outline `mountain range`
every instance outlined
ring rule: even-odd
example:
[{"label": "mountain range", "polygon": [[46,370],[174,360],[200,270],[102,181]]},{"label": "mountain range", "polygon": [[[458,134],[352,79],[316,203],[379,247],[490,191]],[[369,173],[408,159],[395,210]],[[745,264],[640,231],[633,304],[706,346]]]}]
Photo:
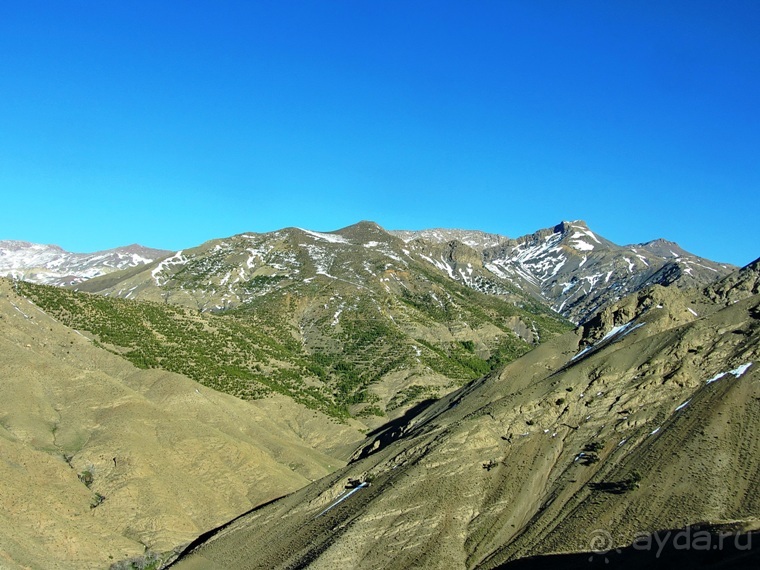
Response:
[{"label": "mountain range", "polygon": [[753,498],[758,482],[756,439],[758,296],[758,262],[741,269],[699,258],[664,240],[629,246],[616,246],[576,220],[515,239],[466,230],[389,231],[365,221],[331,233],[292,228],[264,234],[243,233],[174,252],[131,247],[93,254],[70,254],[50,246],[0,241],[1,270],[13,280],[0,280],[0,324],[4,371],[0,423],[4,488],[0,509],[8,524],[0,536],[0,562],[9,568],[158,567],[184,552],[179,568],[311,567],[434,567],[493,568],[530,556],[594,550],[592,529],[609,533],[614,547],[630,545],[636,534],[709,522],[715,532],[729,527],[751,532],[760,516]]},{"label": "mountain range", "polygon": [[291,228],[265,234],[245,234],[211,241],[194,248],[171,253],[135,245],[91,254],[70,254],[56,247],[9,241],[0,242],[0,274],[40,283],[61,285],[81,283],[120,269],[136,268],[128,277],[119,273],[119,280],[103,279],[91,281],[81,289],[128,298],[162,299],[204,310],[223,310],[299,280],[308,282],[318,276],[362,284],[376,276],[381,263],[397,272],[414,260],[428,263],[444,275],[482,293],[504,296],[525,293],[574,322],[581,322],[607,303],[650,284],[672,284],[687,288],[711,282],[737,269],[731,265],[713,262],[684,251],[677,244],[661,239],[635,245],[619,246],[592,232],[583,221],[562,223],[516,239],[477,231],[460,230],[386,231],[373,222],[362,222],[335,232],[327,233]]},{"label": "mountain range", "polygon": [[[393,232],[408,242],[420,240],[424,243],[436,243],[447,248],[431,261],[454,278],[485,292],[498,294],[501,289],[515,286],[549,305],[554,310],[574,322],[582,322],[606,304],[634,291],[652,284],[668,285],[674,283],[683,289],[710,282],[728,273],[736,267],[709,261],[686,252],[675,243],[660,239],[636,245],[619,246],[594,233],[583,221],[562,223],[516,239],[490,234],[452,230],[428,230],[420,232]],[[463,244],[477,253],[474,273],[461,265],[467,253],[461,252]]]}]

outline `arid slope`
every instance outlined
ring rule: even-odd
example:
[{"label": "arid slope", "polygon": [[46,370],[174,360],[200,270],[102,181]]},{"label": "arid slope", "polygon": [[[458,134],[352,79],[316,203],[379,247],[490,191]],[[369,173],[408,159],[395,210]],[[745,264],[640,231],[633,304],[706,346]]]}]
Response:
[{"label": "arid slope", "polygon": [[352,424],[340,424],[315,411],[307,409],[282,396],[249,403],[208,389],[182,376],[158,370],[139,370],[123,359],[93,345],[89,339],[61,324],[15,293],[10,281],[0,279],[0,482],[0,568],[102,568],[124,558],[143,554],[146,548],[159,552],[170,550],[257,505],[301,487],[345,464],[340,448],[352,449],[363,436]]}]

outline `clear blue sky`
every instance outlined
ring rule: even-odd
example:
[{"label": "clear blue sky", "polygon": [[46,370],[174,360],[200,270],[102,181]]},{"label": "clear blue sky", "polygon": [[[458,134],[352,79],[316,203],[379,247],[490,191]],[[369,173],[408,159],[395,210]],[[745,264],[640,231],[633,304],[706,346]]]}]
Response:
[{"label": "clear blue sky", "polygon": [[268,231],[291,225],[329,231],[368,218],[390,229],[445,227],[479,229],[516,237],[567,219],[585,219],[593,230],[622,245],[664,237],[701,256],[742,265],[759,256],[760,150],[760,2],[754,0],[698,1],[523,0],[433,1],[181,1],[26,0],[0,3],[0,238],[55,243],[71,251],[92,251],[135,242],[173,250],[245,231]]}]

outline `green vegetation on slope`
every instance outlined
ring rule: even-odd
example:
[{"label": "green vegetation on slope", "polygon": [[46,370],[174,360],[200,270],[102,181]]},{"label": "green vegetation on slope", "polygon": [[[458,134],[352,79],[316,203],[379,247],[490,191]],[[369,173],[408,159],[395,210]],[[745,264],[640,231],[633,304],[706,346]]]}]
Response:
[{"label": "green vegetation on slope", "polygon": [[311,408],[319,409],[330,415],[342,417],[347,416],[347,402],[332,396],[327,383],[305,381],[314,375],[307,371],[311,362],[302,352],[299,344],[280,323],[273,322],[267,330],[249,320],[223,315],[202,314],[183,307],[105,297],[26,283],[18,283],[19,291],[68,326],[90,332],[107,349],[122,356],[140,368],[160,368],[183,374],[209,387],[246,399],[260,398],[273,391],[282,393]]},{"label": "green vegetation on slope", "polygon": [[[439,343],[409,337],[373,303],[361,298],[343,312],[339,328],[318,322],[328,341],[321,350],[306,349],[292,320],[297,300],[286,292],[222,314],[202,313],[182,306],[113,298],[21,282],[16,284],[17,290],[66,325],[92,334],[100,345],[142,368],[160,368],[185,375],[209,387],[245,399],[261,398],[272,392],[282,393],[307,406],[338,418],[348,418],[351,405],[364,404],[360,414],[382,415],[384,410],[377,405],[377,397],[369,388],[389,373],[421,364],[459,384],[478,377],[528,351],[531,346],[513,334],[505,335],[485,358],[477,354],[471,341]],[[493,321],[512,315],[511,306],[494,300],[481,309],[467,302],[467,313],[438,316],[438,322],[466,318],[472,321]],[[392,409],[411,399],[406,394],[394,400]],[[459,288],[464,296],[468,294],[466,288]]]}]

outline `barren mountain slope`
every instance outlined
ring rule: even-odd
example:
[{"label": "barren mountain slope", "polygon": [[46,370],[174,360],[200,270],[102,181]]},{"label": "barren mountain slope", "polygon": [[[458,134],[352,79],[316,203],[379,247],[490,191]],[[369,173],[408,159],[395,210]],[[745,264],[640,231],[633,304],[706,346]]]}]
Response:
[{"label": "barren mountain slope", "polygon": [[[599,531],[609,533],[613,545],[629,544],[637,534],[704,521],[735,523],[744,528],[756,528],[760,519],[760,371],[760,295],[751,295],[727,305],[710,303],[705,293],[653,286],[612,305],[593,322],[541,346],[496,373],[472,383],[434,403],[410,421],[393,426],[375,436],[346,468],[228,525],[176,566],[180,568],[339,567],[364,568],[494,568],[509,560],[542,553],[590,550]],[[372,485],[347,485],[350,477]]]},{"label": "barren mountain slope", "polygon": [[123,359],[93,345],[89,339],[53,319],[23,297],[16,295],[10,282],[0,279],[0,482],[0,568],[103,568],[124,557],[142,555],[147,547],[157,552],[173,549],[201,533],[261,503],[291,491],[344,465],[344,461],[317,448],[349,446],[363,436],[354,427],[337,423],[318,412],[304,408],[281,396],[251,403],[217,392],[179,375],[157,370],[139,370]]}]

